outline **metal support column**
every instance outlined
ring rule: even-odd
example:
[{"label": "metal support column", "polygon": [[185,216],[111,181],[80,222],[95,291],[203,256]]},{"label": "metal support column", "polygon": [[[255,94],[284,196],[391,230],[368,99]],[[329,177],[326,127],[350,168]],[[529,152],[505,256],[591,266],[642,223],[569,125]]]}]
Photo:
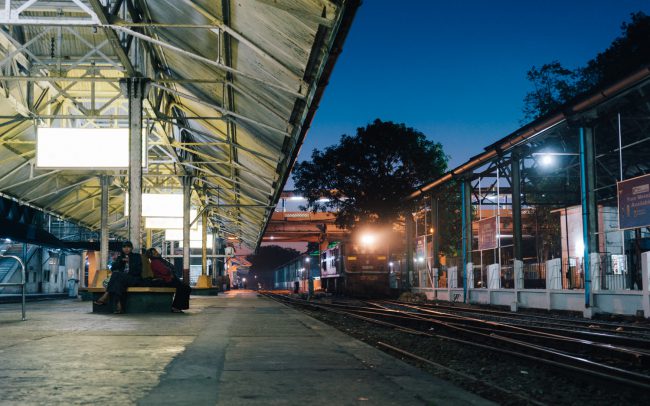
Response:
[{"label": "metal support column", "polygon": [[217,267],[217,231],[219,231],[215,228],[213,228],[212,233],[212,257],[210,277],[214,280],[216,276],[218,276],[216,271]]},{"label": "metal support column", "polygon": [[141,249],[142,229],[141,229],[142,189],[142,157],[143,153],[142,142],[142,135],[143,101],[146,96],[148,87],[146,78],[129,78],[123,80],[121,84],[126,84],[129,110],[129,238],[132,242],[134,252],[139,253]]},{"label": "metal support column", "polygon": [[183,178],[183,279],[184,283],[189,285],[190,281],[190,221],[191,193],[191,178],[187,176]]},{"label": "metal support column", "polygon": [[202,272],[198,279],[196,284],[196,288],[201,289],[212,288],[212,283],[211,279],[207,274],[207,247],[208,239],[207,241],[208,229],[208,210],[204,209],[202,213],[202,222],[201,226],[202,234],[202,253],[201,257],[202,261]]},{"label": "metal support column", "polygon": [[109,191],[110,179],[108,175],[101,175],[101,198],[100,241],[100,264],[99,269],[104,270],[108,269],[109,245],[109,228],[108,224],[109,204]]},{"label": "metal support column", "polygon": [[471,184],[468,178],[462,180],[461,184],[462,228],[462,249],[463,267],[462,271],[463,277],[463,300],[466,304],[468,300],[467,271],[467,266],[471,259],[472,234],[471,197]]},{"label": "metal support column", "polygon": [[586,127],[581,127],[579,131],[580,143],[581,196],[584,252],[583,267],[585,286],[585,308],[592,307],[591,274],[591,260],[590,255],[597,252],[597,209],[595,197],[595,163],[593,139],[594,138],[593,129]]},{"label": "metal support column", "polygon": [[432,257],[432,268],[439,268],[439,198],[431,196],[431,201],[432,227],[433,229],[432,236],[433,242]]},{"label": "metal support column", "polygon": [[410,208],[405,214],[405,222],[406,244],[406,266],[404,267],[406,271],[406,278],[404,278],[403,270],[401,277],[401,289],[410,288],[410,277],[414,270],[414,257],[413,253],[414,245],[414,222],[412,214]]},{"label": "metal support column", "polygon": [[512,202],[513,235],[514,260],[522,260],[522,235],[521,212],[521,190],[520,157],[515,153],[513,153],[511,159],[511,180]]},{"label": "metal support column", "polygon": [[208,219],[207,210],[204,210],[202,214],[202,224],[201,228],[202,232],[202,275],[207,276],[207,243]]}]

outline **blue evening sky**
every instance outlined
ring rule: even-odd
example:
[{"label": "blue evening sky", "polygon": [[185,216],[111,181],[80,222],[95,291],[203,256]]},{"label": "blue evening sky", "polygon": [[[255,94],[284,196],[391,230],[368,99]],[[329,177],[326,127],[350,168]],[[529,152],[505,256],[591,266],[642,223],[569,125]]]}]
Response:
[{"label": "blue evening sky", "polygon": [[[623,21],[629,21],[629,13],[640,10],[650,15],[650,0],[545,0],[493,1],[365,0],[359,10],[299,156],[299,160],[309,159],[313,148],[321,149],[337,142],[341,134],[354,134],[357,127],[365,125],[376,118],[404,123],[425,133],[430,139],[441,142],[450,158],[450,168],[457,166],[482,151],[483,147],[519,128],[521,123],[523,99],[530,86],[525,76],[530,67],[555,60],[570,68],[580,66],[604,49],[621,33],[620,26]],[[294,187],[291,179],[286,188]]]}]

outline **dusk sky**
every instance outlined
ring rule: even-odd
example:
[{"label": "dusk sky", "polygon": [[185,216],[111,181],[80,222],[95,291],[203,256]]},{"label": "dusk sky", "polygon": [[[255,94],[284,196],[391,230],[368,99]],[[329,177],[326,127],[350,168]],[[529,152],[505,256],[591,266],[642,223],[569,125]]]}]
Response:
[{"label": "dusk sky", "polygon": [[[321,149],[337,142],[342,133],[353,134],[357,127],[366,125],[376,118],[404,123],[425,133],[430,139],[441,142],[450,158],[450,169],[482,151],[483,147],[521,127],[523,99],[530,86],[526,79],[526,72],[533,66],[557,60],[570,69],[580,66],[606,48],[621,32],[621,23],[629,20],[630,13],[641,10],[650,15],[650,0],[542,1],[412,1],[365,0],[360,8],[299,156],[299,160],[309,159],[313,148]],[[286,189],[294,187],[291,179]]]}]

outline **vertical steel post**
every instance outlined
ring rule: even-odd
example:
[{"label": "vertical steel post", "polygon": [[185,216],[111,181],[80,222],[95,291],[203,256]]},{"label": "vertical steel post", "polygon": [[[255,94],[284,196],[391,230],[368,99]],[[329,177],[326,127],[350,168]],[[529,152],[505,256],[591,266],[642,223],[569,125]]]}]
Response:
[{"label": "vertical steel post", "polygon": [[513,252],[515,260],[522,260],[522,234],[521,211],[521,185],[520,162],[520,158],[517,153],[513,153],[511,157],[511,190],[513,229]]},{"label": "vertical steel post", "polygon": [[212,234],[212,260],[211,264],[212,264],[210,275],[213,279],[217,276],[218,276],[216,271],[217,267],[217,229],[213,227]]},{"label": "vertical steel post", "polygon": [[109,202],[109,188],[110,180],[108,175],[101,175],[101,197],[100,240],[100,269],[104,270],[108,268],[109,246],[109,228],[108,224]]},{"label": "vertical steel post", "polygon": [[461,182],[462,230],[462,260],[463,267],[462,271],[463,279],[463,300],[466,304],[468,300],[467,294],[468,292],[467,279],[467,266],[470,261],[471,247],[472,243],[471,206],[471,185],[470,180],[466,178]]},{"label": "vertical steel post", "polygon": [[583,268],[585,284],[585,308],[589,308],[592,305],[591,300],[591,288],[590,253],[597,253],[597,246],[596,242],[597,232],[597,209],[594,190],[595,186],[595,182],[593,134],[593,129],[581,127],[579,130],[580,146],[581,193],[582,218],[583,222],[583,237],[584,251]]},{"label": "vertical steel post", "polygon": [[432,267],[437,269],[439,258],[439,200],[436,196],[434,199],[433,194],[431,197],[432,215],[433,222],[432,220],[433,231],[432,236],[433,242],[432,255]]},{"label": "vertical steel post", "polygon": [[189,285],[190,281],[190,221],[191,193],[191,177],[185,176],[183,179],[183,279],[184,283]]},{"label": "vertical steel post", "polygon": [[[622,140],[622,135],[621,116],[620,111],[617,115],[618,138],[619,154],[619,176],[621,183],[624,179],[623,165]],[[625,230],[621,230],[620,233],[621,236],[622,250],[621,254],[625,256],[625,260],[627,264],[627,257],[625,247]],[[628,277],[629,279],[632,273],[628,272]],[[629,286],[632,286],[632,281],[630,281]]]},{"label": "vertical steel post", "polygon": [[413,253],[414,241],[414,222],[412,214],[409,208],[405,214],[405,222],[406,244],[406,283],[402,272],[401,279],[401,288],[403,289],[408,286],[409,277],[412,273],[414,269],[414,257]]},{"label": "vertical steel post", "polygon": [[146,79],[142,78],[129,78],[125,80],[127,87],[129,118],[129,238],[133,244],[133,251],[139,253],[141,249],[141,237],[142,181],[142,164],[143,160],[142,135],[143,129],[142,120],[143,116],[142,114],[143,100],[146,96],[148,87]]},{"label": "vertical steel post", "polygon": [[207,236],[208,220],[207,209],[204,209],[202,215],[202,224],[201,228],[202,232],[202,275],[205,276],[207,275]]}]

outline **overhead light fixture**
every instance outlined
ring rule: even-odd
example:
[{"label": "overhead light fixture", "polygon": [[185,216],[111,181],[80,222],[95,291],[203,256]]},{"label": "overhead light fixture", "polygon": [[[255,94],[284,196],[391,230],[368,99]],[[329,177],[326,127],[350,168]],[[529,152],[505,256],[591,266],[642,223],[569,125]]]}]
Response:
[{"label": "overhead light fixture", "polygon": [[540,159],[540,163],[544,166],[549,166],[553,164],[554,160],[551,154],[543,154]]}]

